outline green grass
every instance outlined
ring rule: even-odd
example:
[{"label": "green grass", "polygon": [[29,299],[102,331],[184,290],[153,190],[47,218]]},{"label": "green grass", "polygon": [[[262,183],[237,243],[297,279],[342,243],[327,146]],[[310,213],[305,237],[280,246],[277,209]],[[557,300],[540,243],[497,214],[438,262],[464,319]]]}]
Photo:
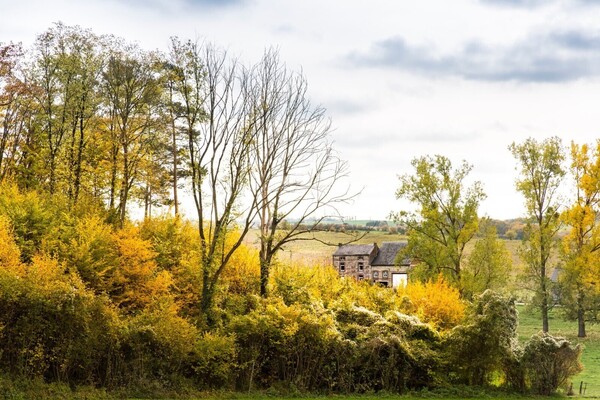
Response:
[{"label": "green grass", "polygon": [[[562,317],[560,308],[555,308],[550,312],[549,319],[549,333],[555,336],[565,337],[575,344],[581,344],[584,348],[582,356],[582,363],[585,369],[580,374],[573,378],[573,386],[576,393],[578,393],[580,381],[587,383],[586,397],[600,397],[600,326],[596,325],[587,324],[587,338],[577,338],[577,321],[565,321]],[[519,306],[519,340],[522,344],[534,334],[541,331],[541,318],[537,312],[528,310],[523,306]]]}]

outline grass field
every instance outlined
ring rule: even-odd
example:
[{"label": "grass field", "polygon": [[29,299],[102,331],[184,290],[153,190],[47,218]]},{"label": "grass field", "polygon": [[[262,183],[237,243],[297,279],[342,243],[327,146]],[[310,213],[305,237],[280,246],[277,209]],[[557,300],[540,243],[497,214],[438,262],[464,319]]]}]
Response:
[{"label": "grass field", "polygon": [[[577,321],[565,321],[561,316],[561,308],[556,308],[551,311],[549,321],[550,333],[555,336],[561,336],[569,339],[572,343],[581,344],[584,348],[582,356],[583,372],[573,379],[574,392],[578,393],[579,385],[582,381],[587,384],[586,397],[600,397],[600,326],[588,324],[586,328],[588,337],[581,339],[577,337]],[[523,306],[519,306],[519,339],[521,343],[527,340],[534,334],[541,330],[541,318],[538,313],[529,311]]]}]

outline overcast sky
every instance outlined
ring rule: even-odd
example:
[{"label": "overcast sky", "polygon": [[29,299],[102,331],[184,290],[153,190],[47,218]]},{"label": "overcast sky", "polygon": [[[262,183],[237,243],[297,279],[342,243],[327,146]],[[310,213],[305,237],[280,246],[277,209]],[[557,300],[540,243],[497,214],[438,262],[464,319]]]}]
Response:
[{"label": "overcast sky", "polygon": [[85,0],[0,0],[0,42],[20,41],[28,45],[55,21],[90,28],[97,34],[114,34],[139,43],[144,49],[166,49],[170,36],[205,39],[228,49],[245,62],[257,62],[266,47],[276,46],[290,69],[302,69],[308,80],[310,99],[325,106],[333,122],[335,147],[350,166],[352,186],[363,191],[354,204],[341,210],[344,215],[365,219],[385,219],[390,212],[406,206],[394,198],[399,175],[411,172],[410,160],[421,155],[443,154],[457,164],[463,159],[474,165],[472,177],[482,182],[488,197],[481,206],[481,214],[501,219],[523,216],[523,201],[514,188],[515,164],[507,146],[530,137],[541,139],[556,135],[566,144],[596,141],[600,132],[600,0],[437,0],[400,1],[308,0]]}]

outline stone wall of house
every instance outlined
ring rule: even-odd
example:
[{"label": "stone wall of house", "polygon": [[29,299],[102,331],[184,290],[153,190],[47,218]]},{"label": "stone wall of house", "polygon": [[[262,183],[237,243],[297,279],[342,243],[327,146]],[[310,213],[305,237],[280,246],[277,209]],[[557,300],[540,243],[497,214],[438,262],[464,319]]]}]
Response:
[{"label": "stone wall of house", "polygon": [[372,279],[371,269],[369,257],[368,255],[347,255],[345,256],[333,256],[333,262],[334,266],[342,277],[347,276],[353,277],[358,280],[368,280]]}]

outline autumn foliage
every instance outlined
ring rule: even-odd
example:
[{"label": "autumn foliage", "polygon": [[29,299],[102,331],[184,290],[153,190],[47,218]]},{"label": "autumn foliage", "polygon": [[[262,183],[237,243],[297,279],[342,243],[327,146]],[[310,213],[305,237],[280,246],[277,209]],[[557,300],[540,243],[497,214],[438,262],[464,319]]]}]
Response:
[{"label": "autumn foliage", "polygon": [[402,297],[401,304],[403,309],[406,313],[418,316],[422,321],[430,323],[438,329],[447,330],[452,328],[461,322],[465,314],[465,304],[462,300],[458,289],[452,286],[440,275],[435,281],[431,280],[424,283],[420,282],[411,282],[405,287],[398,290]]}]

